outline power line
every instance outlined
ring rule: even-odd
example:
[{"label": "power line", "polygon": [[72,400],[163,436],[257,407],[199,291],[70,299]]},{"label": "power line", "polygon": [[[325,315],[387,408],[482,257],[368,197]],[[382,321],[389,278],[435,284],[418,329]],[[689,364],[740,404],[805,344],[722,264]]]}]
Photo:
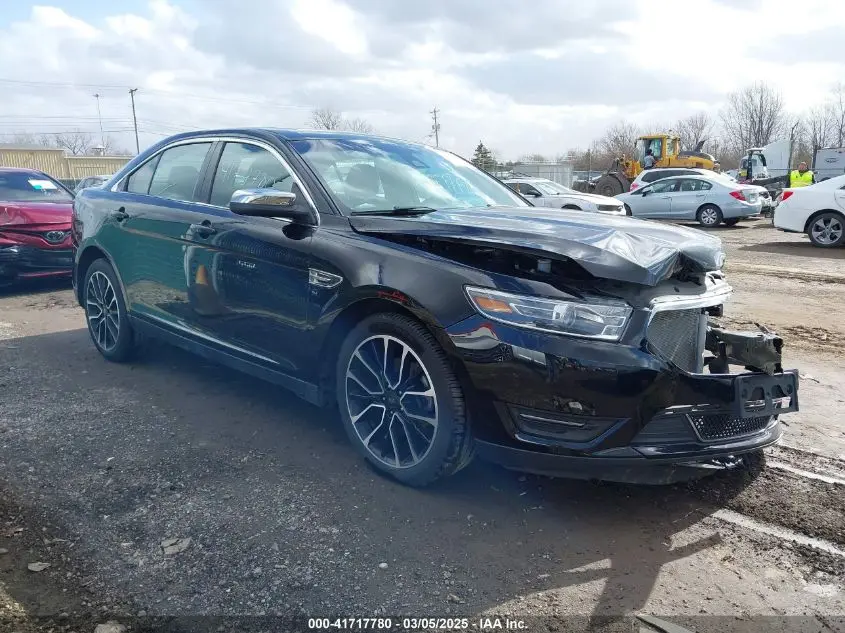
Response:
[{"label": "power line", "polygon": [[[204,96],[191,93],[148,88],[144,88],[145,93],[157,95],[166,98],[185,98],[211,102],[243,104],[261,106],[266,108],[304,110],[311,110],[313,106],[306,106],[271,103],[266,101],[261,101]],[[131,86],[92,84],[35,81],[0,78],[0,83],[10,83],[14,84],[57,88],[58,87],[78,89],[85,88],[114,89],[112,90],[125,89],[131,90]]]}]

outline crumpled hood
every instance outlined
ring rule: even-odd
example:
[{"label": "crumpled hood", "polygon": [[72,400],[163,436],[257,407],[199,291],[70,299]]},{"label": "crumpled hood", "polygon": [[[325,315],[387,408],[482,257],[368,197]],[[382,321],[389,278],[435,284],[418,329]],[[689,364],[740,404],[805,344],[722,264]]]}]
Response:
[{"label": "crumpled hood", "polygon": [[45,202],[6,202],[0,201],[0,227],[11,225],[36,225],[57,224],[70,225],[72,214],[72,202],[64,202],[49,203]]},{"label": "crumpled hood", "polygon": [[363,216],[349,218],[352,228],[359,233],[414,236],[480,243],[486,246],[508,246],[546,256],[571,259],[595,277],[650,286],[655,286],[684,267],[694,273],[720,270],[726,258],[720,240],[699,230],[628,217],[535,207],[514,207],[477,210],[441,211],[415,217]]}]

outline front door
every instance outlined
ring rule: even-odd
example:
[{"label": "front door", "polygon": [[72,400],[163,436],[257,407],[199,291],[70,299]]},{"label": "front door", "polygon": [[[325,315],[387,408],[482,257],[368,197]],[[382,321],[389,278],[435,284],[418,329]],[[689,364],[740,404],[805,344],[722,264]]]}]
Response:
[{"label": "front door", "polygon": [[677,184],[677,180],[669,178],[659,180],[643,191],[643,199],[637,206],[634,214],[638,217],[650,218],[654,219],[669,218],[671,211],[671,194]]},{"label": "front door", "polygon": [[284,373],[299,374],[306,363],[314,362],[313,352],[307,345],[307,307],[310,249],[312,229],[274,218],[247,217],[234,214],[227,207],[235,190],[270,187],[302,194],[289,167],[273,148],[251,141],[224,143],[217,165],[210,177],[211,186],[209,202],[204,211],[203,225],[191,239],[190,253],[184,261],[188,278],[191,326],[198,334],[267,364]]}]

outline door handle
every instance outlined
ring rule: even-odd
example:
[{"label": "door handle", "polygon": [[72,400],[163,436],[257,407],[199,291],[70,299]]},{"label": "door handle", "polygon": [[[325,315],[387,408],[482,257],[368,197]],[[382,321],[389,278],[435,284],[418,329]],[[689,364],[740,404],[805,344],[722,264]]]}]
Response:
[{"label": "door handle", "polygon": [[121,222],[129,218],[129,214],[127,214],[124,207],[121,207],[115,211],[110,216],[118,222]]},{"label": "door handle", "polygon": [[216,233],[217,231],[211,224],[207,219],[201,223],[197,224],[192,224],[188,227],[193,233],[201,237],[207,237],[212,235]]}]

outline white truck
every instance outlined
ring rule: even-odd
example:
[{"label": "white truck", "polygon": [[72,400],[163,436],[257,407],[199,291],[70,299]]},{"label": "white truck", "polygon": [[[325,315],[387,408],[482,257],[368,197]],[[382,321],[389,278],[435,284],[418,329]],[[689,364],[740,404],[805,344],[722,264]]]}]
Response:
[{"label": "white truck", "polygon": [[812,168],[814,172],[816,182],[820,182],[827,179],[845,174],[845,147],[839,147],[837,148],[822,148],[818,150],[815,155]]}]

